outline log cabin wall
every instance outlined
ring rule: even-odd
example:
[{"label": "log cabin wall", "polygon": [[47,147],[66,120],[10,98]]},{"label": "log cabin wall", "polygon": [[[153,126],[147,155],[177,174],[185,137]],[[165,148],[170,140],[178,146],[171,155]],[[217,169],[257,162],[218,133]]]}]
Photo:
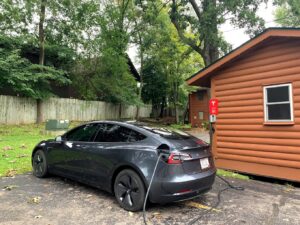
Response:
[{"label": "log cabin wall", "polygon": [[[234,61],[227,63],[226,66],[213,73],[211,77],[211,96],[219,100],[219,113],[215,126],[215,130],[213,142],[213,152],[215,156],[215,161],[218,168],[230,169],[247,173],[273,177],[296,181],[300,181],[300,38],[296,38],[281,37],[279,38],[271,38],[245,53],[240,57]],[[291,113],[293,117],[291,121],[285,121],[279,122],[266,120],[265,113],[266,107],[264,103],[264,92],[265,88],[271,85],[283,85],[290,85],[291,89]]]}]

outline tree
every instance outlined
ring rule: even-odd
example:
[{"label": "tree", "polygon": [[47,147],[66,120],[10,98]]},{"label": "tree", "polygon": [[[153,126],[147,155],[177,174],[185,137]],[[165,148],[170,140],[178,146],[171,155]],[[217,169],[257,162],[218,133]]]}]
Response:
[{"label": "tree", "polygon": [[131,40],[130,41],[137,47],[138,51],[138,58],[140,65],[139,73],[140,77],[140,85],[138,88],[138,99],[139,101],[137,107],[136,115],[136,119],[139,119],[139,112],[140,106],[142,102],[142,96],[144,85],[144,71],[150,69],[145,67],[151,66],[153,65],[145,65],[145,57],[148,57],[146,52],[153,43],[157,30],[156,31],[157,22],[157,18],[160,12],[156,7],[162,2],[158,0],[151,1],[139,0],[132,9],[133,14],[132,23],[132,27],[130,31]]},{"label": "tree", "polygon": [[22,45],[20,40],[16,39],[12,39],[4,36],[0,36],[0,88],[9,88],[13,90],[17,93],[22,96],[31,97],[35,99],[42,99],[51,96],[51,84],[55,83],[59,85],[62,85],[70,83],[70,81],[65,75],[64,71],[56,69],[52,67],[32,63],[26,58],[22,57]]},{"label": "tree", "polygon": [[253,36],[262,30],[264,26],[264,22],[262,18],[259,18],[256,14],[259,4],[261,4],[262,0],[223,0],[219,1],[215,0],[172,0],[170,4],[170,8],[169,12],[171,20],[175,27],[182,42],[189,46],[200,55],[202,56],[206,66],[217,60],[222,52],[227,52],[230,46],[223,39],[218,29],[220,25],[228,21],[236,27],[241,28],[247,28],[247,33]]},{"label": "tree", "polygon": [[276,0],[278,1],[274,1],[274,4],[278,6],[278,7],[275,12],[275,14],[276,22],[282,26],[289,27],[299,27],[300,25],[300,1],[296,0]]},{"label": "tree", "polygon": [[120,1],[114,4],[109,3],[105,4],[98,19],[98,25],[101,31],[94,36],[85,46],[85,53],[81,58],[73,74],[74,85],[78,87],[80,92],[85,99],[94,99],[107,101],[117,103],[126,103],[137,104],[137,89],[135,81],[129,70],[128,61],[126,51],[128,47],[129,39],[128,28],[129,30],[129,23],[128,18],[130,17],[128,8],[131,7],[129,0]]},{"label": "tree", "polygon": [[[62,1],[32,0],[4,0],[0,2],[0,20],[1,18],[0,30],[2,34],[27,37],[35,39],[38,44],[39,36],[44,36],[45,43],[65,45],[74,49],[78,50],[84,46],[88,40],[86,36],[98,31],[97,22],[100,11],[100,4],[92,0],[66,0]],[[38,17],[40,21],[36,21]]]},{"label": "tree", "polygon": [[176,122],[179,122],[179,117],[178,108],[184,108],[190,88],[185,83],[185,79],[198,70],[203,67],[203,62],[200,56],[193,51],[190,47],[181,43],[175,28],[172,24],[168,15],[165,9],[162,9],[155,18],[155,23],[148,32],[153,35],[148,39],[150,43],[144,51],[145,55],[145,67],[143,72],[145,80],[145,85],[143,93],[143,97],[145,101],[151,100],[152,104],[156,107],[160,105],[162,109],[167,105],[168,105],[175,109]]}]

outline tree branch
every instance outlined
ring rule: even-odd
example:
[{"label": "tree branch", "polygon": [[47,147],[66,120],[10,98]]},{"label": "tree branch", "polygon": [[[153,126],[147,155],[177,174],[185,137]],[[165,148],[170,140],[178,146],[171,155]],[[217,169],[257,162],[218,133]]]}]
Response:
[{"label": "tree branch", "polygon": [[189,0],[189,1],[193,8],[196,14],[199,21],[201,20],[201,13],[197,4],[195,1],[196,0]]},{"label": "tree branch", "polygon": [[179,37],[183,42],[191,47],[191,48],[197,52],[202,56],[203,56],[203,52],[202,50],[193,39],[189,38],[184,35],[184,30],[180,25],[177,19],[178,12],[177,11],[176,1],[174,0],[172,2],[172,4],[170,14],[171,21],[175,27],[179,36]]}]

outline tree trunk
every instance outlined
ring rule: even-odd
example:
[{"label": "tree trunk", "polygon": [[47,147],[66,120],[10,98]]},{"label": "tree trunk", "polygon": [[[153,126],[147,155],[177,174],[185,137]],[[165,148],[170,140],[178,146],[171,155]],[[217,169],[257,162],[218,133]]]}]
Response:
[{"label": "tree trunk", "polygon": [[179,123],[179,119],[178,104],[178,86],[177,82],[178,81],[174,82],[174,100],[175,116],[175,121],[177,125]]},{"label": "tree trunk", "polygon": [[41,99],[37,99],[36,104],[37,102],[37,114],[36,123],[42,123],[43,119],[42,114],[42,101]]},{"label": "tree trunk", "polygon": [[[47,0],[41,0],[40,16],[39,25],[39,63],[40,65],[44,65],[45,55],[45,51],[44,47],[45,43],[44,29],[45,13]],[[41,99],[38,99],[37,102],[37,123],[42,123],[42,117],[41,102],[42,104]]]},{"label": "tree trunk", "polygon": [[[201,56],[204,61],[206,67],[218,59],[219,55],[219,51],[218,50],[219,44],[216,40],[218,35],[217,20],[218,15],[216,10],[217,6],[216,0],[204,0],[202,5],[203,9],[201,11],[195,0],[188,0],[191,5],[191,9],[193,9],[195,13],[196,17],[200,22],[202,19],[202,12],[211,11],[210,18],[210,26],[207,32],[202,32],[202,36],[201,34],[198,40],[193,39],[185,35],[185,29],[180,23],[178,19],[179,14],[178,9],[178,5],[176,0],[172,0],[171,8],[170,13],[170,17],[171,21],[175,27],[180,38],[182,42],[189,46]],[[203,43],[203,46],[198,44],[198,42]]]},{"label": "tree trunk", "polygon": [[161,108],[159,116],[161,118],[163,118],[164,114],[164,111],[166,103],[166,98],[164,97],[161,104]]},{"label": "tree trunk", "polygon": [[[143,77],[144,61],[144,49],[142,45],[143,45],[143,40],[140,34],[139,33],[140,55],[140,85],[138,91],[138,98],[141,103],[142,101],[142,95],[143,81]],[[137,105],[136,118],[136,120],[139,120],[140,105]]]},{"label": "tree trunk", "polygon": [[122,119],[122,103],[120,103],[119,106],[119,117],[118,115],[119,119]]},{"label": "tree trunk", "polygon": [[40,16],[39,25],[39,59],[39,63],[40,65],[44,65],[45,52],[44,47],[45,42],[44,29],[45,13],[47,0],[41,0]]}]

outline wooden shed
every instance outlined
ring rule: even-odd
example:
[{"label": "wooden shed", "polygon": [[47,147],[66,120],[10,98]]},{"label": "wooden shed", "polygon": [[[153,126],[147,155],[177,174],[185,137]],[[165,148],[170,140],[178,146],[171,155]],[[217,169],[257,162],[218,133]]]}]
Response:
[{"label": "wooden shed", "polygon": [[300,29],[270,28],[220,59],[208,67],[198,72],[186,82],[191,85],[211,88],[211,97],[219,99],[219,113],[214,127],[215,131],[212,146],[216,164],[218,168],[230,169],[247,173],[296,181],[300,181]]},{"label": "wooden shed", "polygon": [[209,112],[208,108],[209,100],[209,89],[205,88],[202,88],[194,92],[189,95],[189,123],[190,121],[192,127],[203,127],[203,125],[202,124],[207,122],[209,118]]}]

